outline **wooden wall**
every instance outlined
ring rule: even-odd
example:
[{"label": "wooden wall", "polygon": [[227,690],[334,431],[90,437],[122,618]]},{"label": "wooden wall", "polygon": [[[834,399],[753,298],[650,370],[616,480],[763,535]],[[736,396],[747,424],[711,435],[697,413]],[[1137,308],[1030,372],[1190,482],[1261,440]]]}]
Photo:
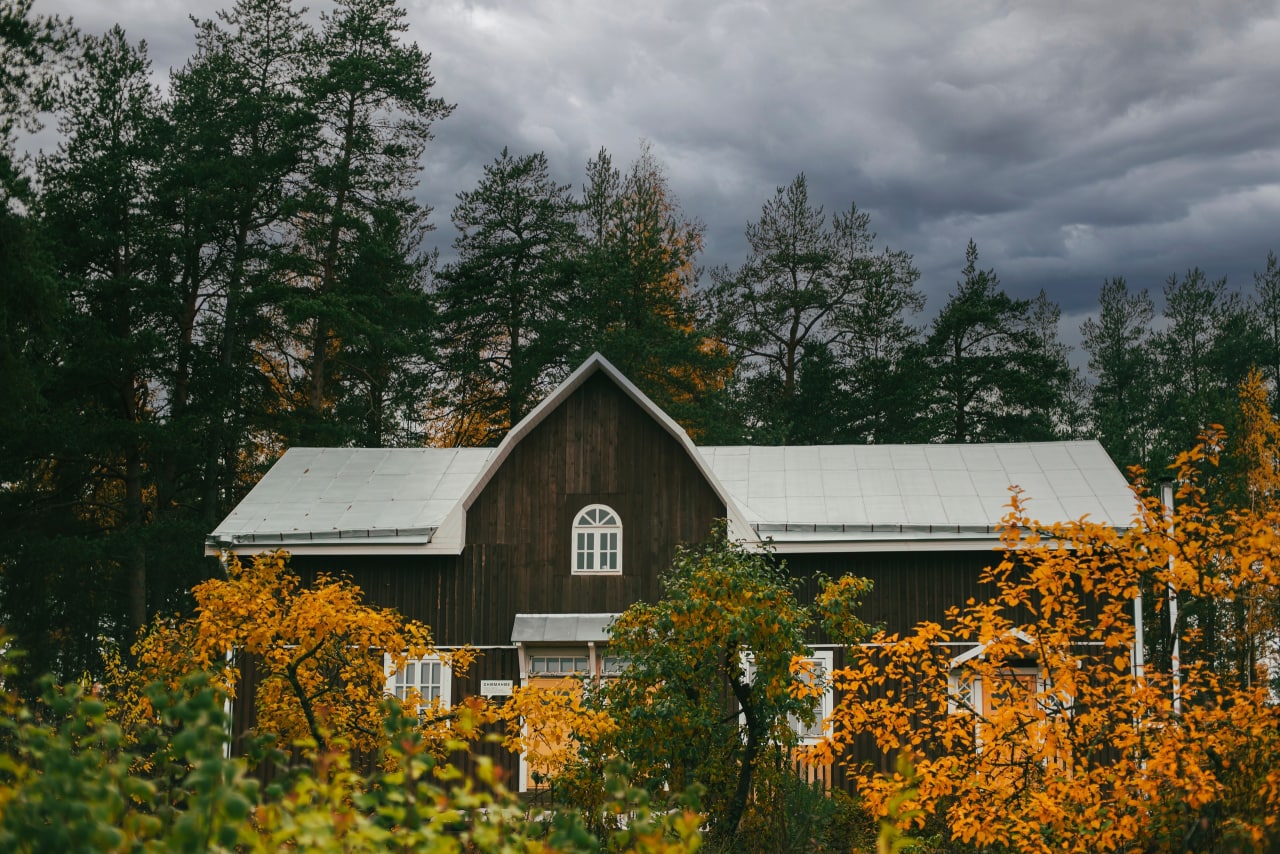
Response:
[{"label": "wooden wall", "polygon": [[[507,589],[502,599],[484,603],[482,643],[508,642],[514,613],[581,613],[620,612],[636,601],[655,601],[660,594],[659,573],[671,564],[677,543],[702,542],[714,521],[727,511],[681,445],[602,373],[588,379],[515,447],[467,513],[467,546],[462,563]],[[578,512],[596,502],[615,509],[622,524],[622,575],[572,575],[571,528]]]},{"label": "wooden wall", "polygon": [[[443,645],[509,645],[515,613],[620,613],[635,601],[655,601],[660,594],[659,574],[671,564],[677,544],[700,542],[726,510],[681,445],[603,374],[590,378],[515,447],[467,513],[465,549],[460,557],[295,557],[291,564],[309,580],[319,571],[341,572],[362,588],[369,602],[393,608],[432,627],[436,641]],[[571,528],[578,511],[595,502],[614,508],[623,526],[621,576],[571,574]]]},{"label": "wooden wall", "polygon": [[[984,568],[999,563],[1000,554],[993,550],[949,552],[911,551],[911,544],[904,544],[904,550],[898,552],[783,556],[790,573],[798,582],[798,593],[802,601],[813,602],[818,590],[817,575],[822,574],[834,578],[849,574],[871,579],[875,583],[859,615],[868,623],[894,633],[905,633],[924,620],[945,624],[947,608],[963,605],[970,597],[982,601],[996,594],[995,586],[978,583]],[[827,638],[815,635],[814,642],[827,642]],[[1015,612],[1015,619],[1023,619],[1027,614]]]}]

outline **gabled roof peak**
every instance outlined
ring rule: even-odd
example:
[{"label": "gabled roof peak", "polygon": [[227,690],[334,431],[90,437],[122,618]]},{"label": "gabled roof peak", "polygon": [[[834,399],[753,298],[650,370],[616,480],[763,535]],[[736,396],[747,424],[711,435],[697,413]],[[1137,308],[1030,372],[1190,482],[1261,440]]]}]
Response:
[{"label": "gabled roof peak", "polygon": [[758,543],[759,537],[748,523],[731,495],[723,486],[686,431],[642,391],[599,351],[593,353],[558,386],[511,429],[499,444],[484,470],[480,473],[455,510],[466,513],[516,445],[591,377],[599,373],[606,376],[681,445],[693,463],[726,507],[732,537]]}]

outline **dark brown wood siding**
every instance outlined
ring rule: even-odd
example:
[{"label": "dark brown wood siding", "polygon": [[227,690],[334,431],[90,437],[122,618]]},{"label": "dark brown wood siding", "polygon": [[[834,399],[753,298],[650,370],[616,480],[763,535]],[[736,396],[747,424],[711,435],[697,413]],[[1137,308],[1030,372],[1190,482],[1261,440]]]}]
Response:
[{"label": "dark brown wood siding", "polygon": [[[726,510],[683,446],[604,374],[590,377],[514,447],[467,513],[464,550],[460,556],[413,556],[294,557],[292,565],[308,584],[321,572],[348,577],[363,590],[366,603],[391,608],[430,627],[439,646],[480,646],[481,656],[469,676],[453,681],[454,700],[477,693],[480,679],[520,679],[516,651],[508,647],[516,613],[619,613],[636,601],[655,601],[660,595],[660,572],[672,563],[678,543],[699,543]],[[621,575],[573,575],[571,529],[582,508],[599,503],[614,509],[623,525]],[[519,759],[496,745],[477,748],[490,755],[515,779]]]},{"label": "dark brown wood siding", "polygon": [[379,607],[392,608],[407,618],[430,625],[435,641],[442,645],[461,645],[474,642],[465,636],[464,628],[474,622],[473,602],[492,593],[483,588],[483,577],[464,572],[459,557],[450,555],[418,556],[365,556],[294,556],[290,564],[306,584],[312,584],[321,572],[349,579],[361,589],[365,603]]},{"label": "dark brown wood siding", "polygon": [[[802,602],[813,602],[818,590],[818,575],[836,578],[848,574],[872,579],[874,587],[861,608],[861,616],[866,622],[892,633],[907,632],[924,620],[945,624],[947,608],[963,606],[970,597],[980,601],[996,594],[995,586],[978,582],[984,569],[999,562],[1000,554],[993,550],[951,552],[912,551],[910,543],[903,543],[903,551],[847,554],[811,554],[783,556],[791,576],[797,580],[797,593]],[[814,642],[827,642],[828,638],[815,634]]]},{"label": "dark brown wood siding", "polygon": [[[677,544],[703,541],[714,519],[725,516],[725,508],[683,447],[606,376],[598,374],[588,379],[514,448],[467,513],[464,571],[486,576],[483,587],[493,595],[476,600],[474,643],[508,643],[515,613],[583,613],[620,612],[636,601],[655,601],[660,594],[659,573],[671,564]],[[574,575],[571,571],[571,530],[576,516],[585,506],[604,503],[618,514],[622,527],[622,575]]]}]

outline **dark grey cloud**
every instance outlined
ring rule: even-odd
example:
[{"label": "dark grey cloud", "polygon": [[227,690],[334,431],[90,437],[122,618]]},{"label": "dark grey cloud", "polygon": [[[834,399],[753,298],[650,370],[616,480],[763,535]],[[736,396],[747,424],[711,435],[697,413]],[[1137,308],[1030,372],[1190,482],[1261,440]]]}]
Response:
[{"label": "dark grey cloud", "polygon": [[[1054,0],[878,3],[817,0],[720,2],[581,0],[408,0],[410,35],[432,54],[438,93],[459,106],[440,126],[424,167],[421,194],[435,207],[441,245],[453,239],[448,220],[456,192],[470,188],[499,149],[546,152],[560,181],[579,186],[584,164],[603,145],[624,165],[647,139],[664,162],[686,212],[707,224],[706,264],[739,264],[746,248],[741,231],[775,189],[803,170],[828,212],[854,203],[869,212],[882,243],[914,253],[932,312],[954,286],[970,237],[1010,291],[1031,296],[1044,287],[1064,308],[1064,335],[1072,341],[1105,276],[1121,276],[1158,294],[1164,279],[1196,265],[1247,290],[1270,249],[1280,247],[1280,114],[1273,102],[1280,85],[1280,15],[1274,2],[1171,0]],[[90,0],[44,0],[43,11],[71,11],[89,31],[120,20],[134,36],[148,38],[159,71],[181,65],[193,45],[187,13],[211,16],[218,0],[127,0],[109,5]]]}]

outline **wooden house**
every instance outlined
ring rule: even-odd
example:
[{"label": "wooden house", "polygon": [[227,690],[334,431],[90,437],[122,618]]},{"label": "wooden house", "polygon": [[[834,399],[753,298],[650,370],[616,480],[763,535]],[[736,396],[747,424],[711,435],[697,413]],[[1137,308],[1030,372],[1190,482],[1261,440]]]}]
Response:
[{"label": "wooden house", "polygon": [[[569,673],[609,674],[608,623],[633,602],[660,597],[660,572],[670,565],[678,544],[704,540],[714,520],[726,517],[732,536],[753,545],[769,540],[811,597],[816,574],[856,573],[876,582],[864,616],[891,630],[906,630],[921,620],[942,620],[945,610],[980,594],[978,575],[992,560],[1012,483],[1023,488],[1037,517],[1046,521],[1083,517],[1125,527],[1134,516],[1134,498],[1124,478],[1096,441],[992,445],[758,446],[702,447],[604,358],[596,354],[579,367],[494,448],[416,449],[295,448],[288,451],[206,540],[209,553],[287,549],[303,578],[321,571],[350,575],[369,601],[430,625],[440,647],[473,646],[483,655],[464,680],[430,660],[392,677],[391,689],[410,684],[446,702],[474,694],[502,695],[516,685]],[[839,648],[815,638],[814,655],[825,667],[839,666]],[[525,782],[513,758],[504,757],[510,773]],[[239,709],[239,726],[251,723],[251,709]]]}]

